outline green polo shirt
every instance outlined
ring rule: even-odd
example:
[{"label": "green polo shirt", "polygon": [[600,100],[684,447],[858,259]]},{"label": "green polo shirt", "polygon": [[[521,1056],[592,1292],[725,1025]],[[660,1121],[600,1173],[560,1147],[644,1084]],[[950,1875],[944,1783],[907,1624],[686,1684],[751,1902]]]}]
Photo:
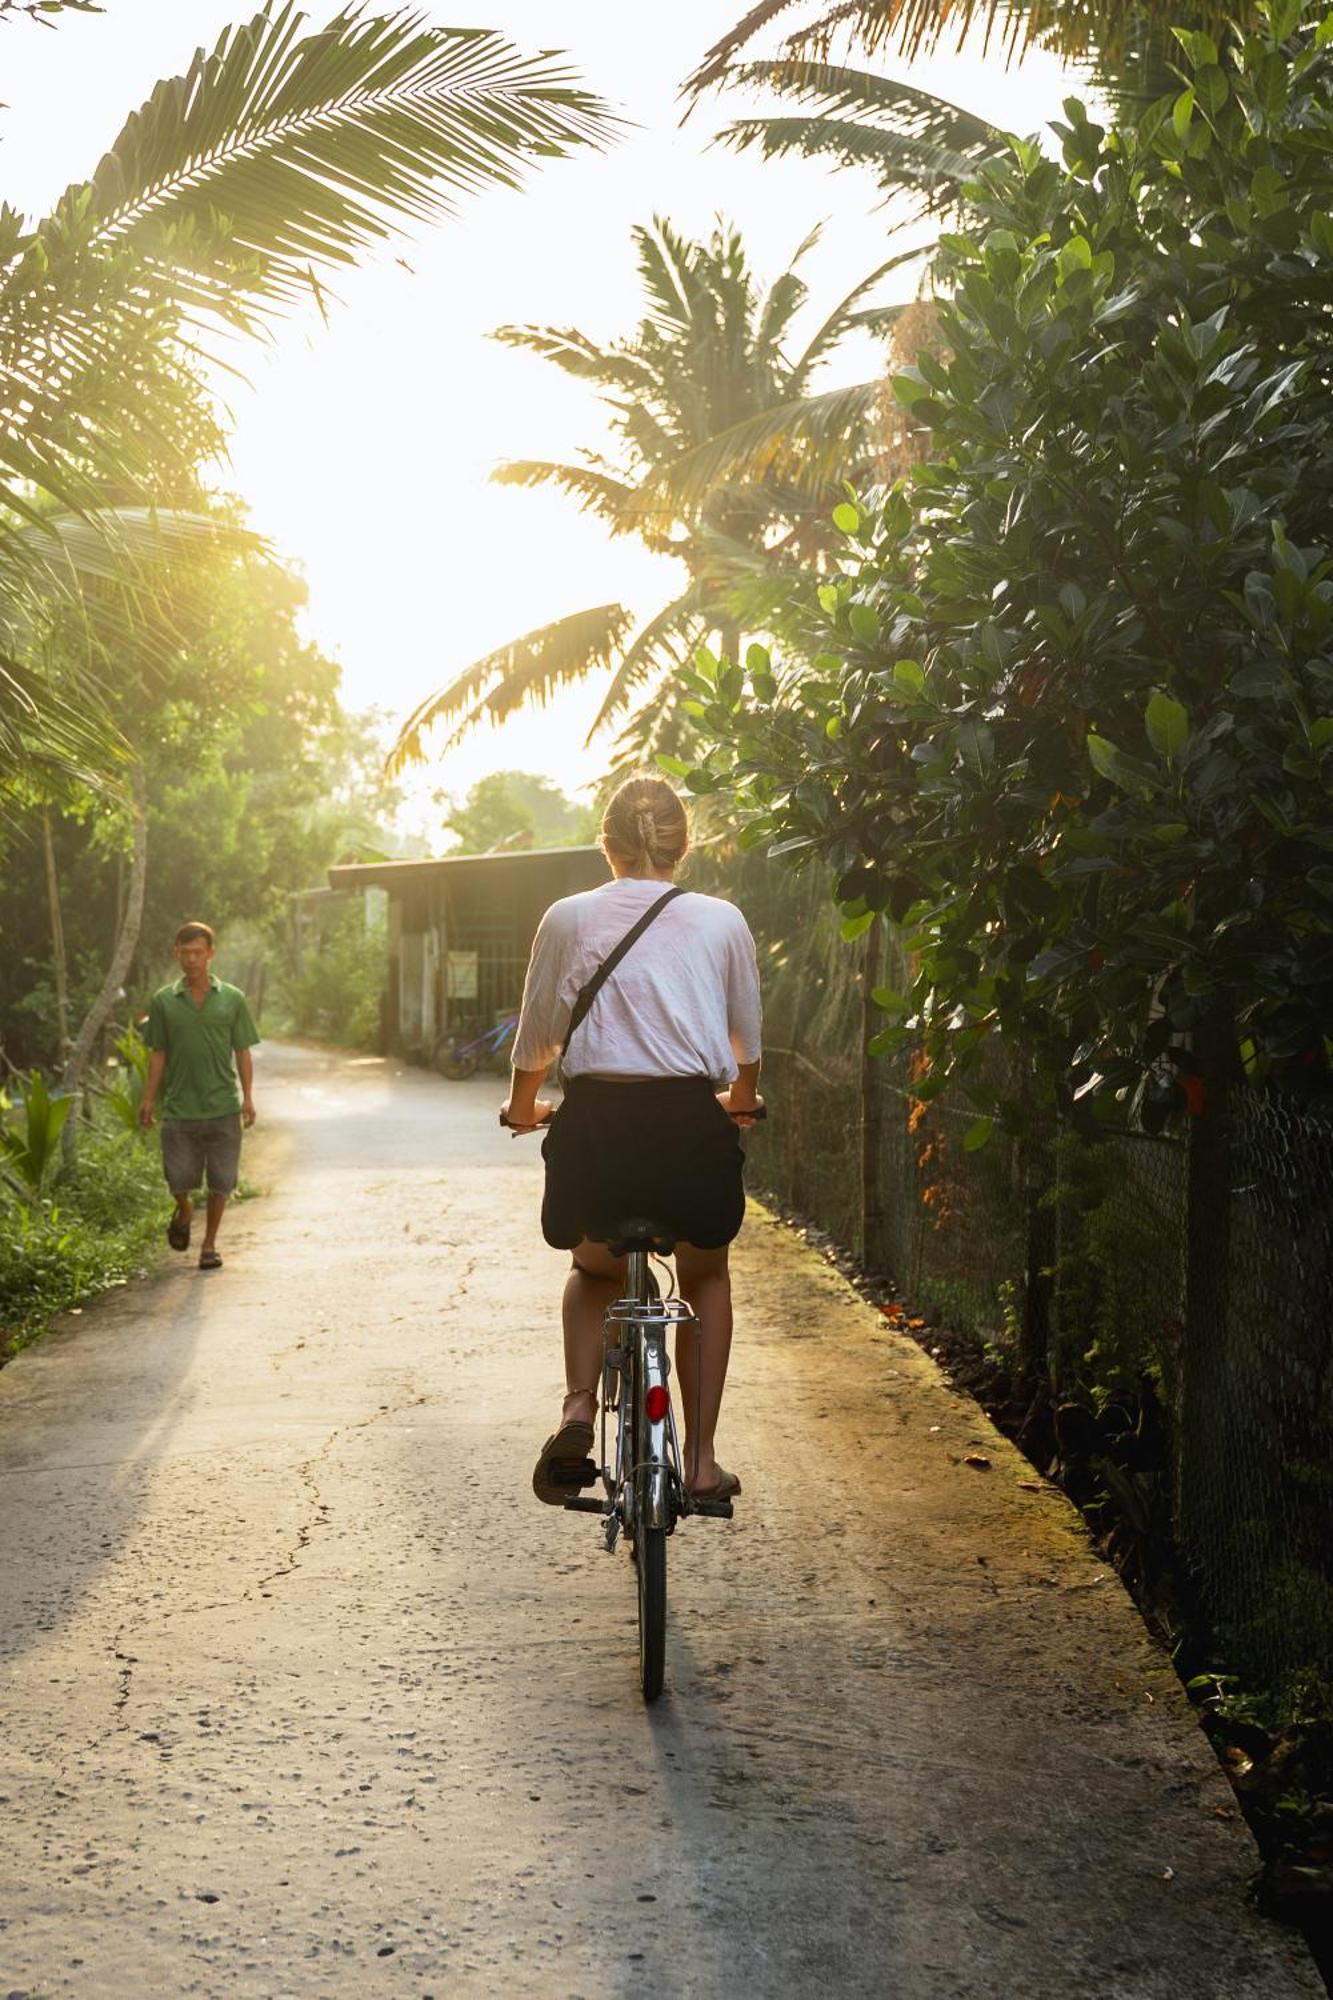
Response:
[{"label": "green polo shirt", "polygon": [[145,1039],[150,1050],[167,1053],[161,1116],[166,1120],[209,1119],[230,1116],[241,1109],[242,1096],[232,1054],[250,1048],[260,1040],[242,991],[210,975],[210,988],[201,1006],[193,1002],[183,976],[156,991],[151,1001]]}]

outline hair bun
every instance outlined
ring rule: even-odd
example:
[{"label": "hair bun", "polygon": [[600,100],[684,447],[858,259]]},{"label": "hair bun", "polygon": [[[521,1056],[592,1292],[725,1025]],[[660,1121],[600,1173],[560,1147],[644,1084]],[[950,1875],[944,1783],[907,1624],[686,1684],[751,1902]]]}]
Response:
[{"label": "hair bun", "polygon": [[607,804],[602,821],[602,846],[635,869],[674,867],[687,849],[689,836],[687,815],[680,797],[664,779],[650,775],[625,780]]}]

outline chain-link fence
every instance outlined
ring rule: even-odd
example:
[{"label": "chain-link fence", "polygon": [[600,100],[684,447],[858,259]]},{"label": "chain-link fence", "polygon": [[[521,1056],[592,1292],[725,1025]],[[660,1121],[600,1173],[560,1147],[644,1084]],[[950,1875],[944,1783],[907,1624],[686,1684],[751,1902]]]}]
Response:
[{"label": "chain-link fence", "polygon": [[752,1156],[755,1181],[896,1283],[908,1301],[1049,1383],[1053,1404],[1096,1421],[1110,1402],[1137,1413],[1142,1449],[1098,1470],[1124,1511],[1150,1514],[1154,1492],[1228,1659],[1275,1690],[1333,1669],[1333,1108],[1244,1087],[1231,1091],[1223,1179],[1201,1180],[1184,1140],[1118,1133],[1092,1145],[1071,1132],[965,1150],[977,1106],[947,1092],[927,1104],[915,1096],[912,1053],[876,1060],[862,1055],[876,1018],[864,999],[869,982],[899,986],[893,964],[867,964],[874,942],[843,943],[826,878],[815,869],[795,878],[757,856],[700,865],[695,880],[735,896],[757,937],[765,991],[765,1085],[775,1121]]}]

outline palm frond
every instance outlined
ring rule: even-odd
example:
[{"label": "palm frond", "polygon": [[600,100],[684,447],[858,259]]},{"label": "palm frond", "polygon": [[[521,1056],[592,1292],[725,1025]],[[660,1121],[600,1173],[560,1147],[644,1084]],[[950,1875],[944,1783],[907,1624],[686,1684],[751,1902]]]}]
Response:
[{"label": "palm frond", "polygon": [[828,159],[845,168],[864,168],[873,174],[883,192],[902,192],[914,197],[912,205],[897,221],[896,228],[910,227],[926,216],[958,207],[961,185],[975,175],[975,163],[966,156],[947,152],[924,141],[843,120],[834,120],[814,114],[790,117],[757,117],[735,121],[717,136],[738,152],[757,148],[766,159],[790,156]]},{"label": "palm frond", "polygon": [[555,462],[518,460],[502,464],[490,475],[495,483],[529,488],[554,486],[578,500],[583,510],[595,513],[608,524],[614,535],[637,530],[637,496],[632,486],[592,466],[563,464]]},{"label": "palm frond", "polygon": [[264,553],[267,545],[252,532],[205,515],[166,509],[125,508],[86,514],[71,510],[35,516],[0,533],[0,645],[31,653],[54,617],[73,618],[102,653],[130,655],[151,668],[156,657],[172,649],[178,616],[203,579],[199,566],[202,558]]},{"label": "palm frond", "polygon": [[70,675],[56,682],[43,664],[0,648],[0,826],[8,822],[36,795],[57,799],[80,787],[115,790],[113,769],[125,760],[126,746],[94,705],[92,684]]},{"label": "palm frond", "polygon": [[658,387],[657,377],[649,366],[619,346],[601,348],[579,330],[532,326],[507,325],[494,330],[490,337],[499,343],[533,353],[554,363],[573,376],[634,394],[644,389]]},{"label": "palm frond", "polygon": [[921,247],[898,253],[881,263],[843,297],[812,336],[791,371],[791,389],[802,393],[813,369],[849,331],[859,329],[877,333],[890,329],[902,308],[896,304],[857,312],[861,301],[889,274],[921,259],[928,252]]},{"label": "palm frond", "polygon": [[779,360],[782,339],[794,318],[808,299],[808,287],[794,268],[794,264],[773,283],[764,298],[755,334],[755,344],[758,356],[771,365]]},{"label": "palm frond", "polygon": [[174,280],[181,302],[197,312],[225,311],[244,320],[310,295],[312,271],[341,267],[406,223],[429,222],[449,212],[457,195],[489,185],[518,185],[526,162],[606,140],[617,124],[603,103],[548,57],[526,58],[495,31],[435,27],[412,10],[373,15],[347,9],[314,33],[293,0],[269,0],[246,25],[228,28],[211,51],[199,50],[183,76],[162,82],[128,122],[87,185],[69,190],[49,228],[57,231],[89,201],[95,221],[90,247],[109,251],[129,246]]},{"label": "palm frond", "polygon": [[0,534],[0,793],[12,793],[25,777],[37,775],[46,793],[74,784],[115,791],[114,771],[124,762],[125,746],[110,719],[105,687],[109,676],[158,675],[178,659],[184,627],[199,617],[210,599],[215,559],[266,553],[263,541],[249,531],[206,516],[165,510],[123,509],[90,516],[71,512],[33,518]]},{"label": "palm frond", "polygon": [[651,226],[636,225],[631,235],[636,247],[639,275],[650,302],[649,320],[670,335],[688,335],[694,330],[701,289],[693,266],[697,261],[698,246],[690,245],[663,217],[655,217]]},{"label": "palm frond", "polygon": [[1003,136],[996,127],[948,101],[915,86],[839,65],[788,60],[746,64],[731,73],[736,83],[771,89],[809,108],[800,113],[746,117],[725,128],[718,138],[738,151],[756,148],[767,158],[794,155],[868,169],[883,191],[914,195],[913,216],[958,206],[962,185],[1004,147]]},{"label": "palm frond", "polygon": [[964,152],[994,147],[999,129],[994,123],[918,85],[846,65],[788,57],[739,65],[727,79],[737,87],[771,90],[834,119],[849,117],[856,123],[875,124],[931,142],[943,148]]},{"label": "palm frond", "polygon": [[682,703],[688,696],[681,683],[666,681],[656,699],[640,704],[614,742],[608,775],[609,785],[644,769],[652,769],[658,754],[680,755],[687,752],[698,740],[697,724],[683,712]]},{"label": "palm frond", "polygon": [[[1259,11],[1253,0],[1245,0],[1240,9],[1224,0],[1193,0],[1184,10],[1177,0],[1086,0],[1074,7],[1065,0],[834,0],[787,36],[786,53],[824,57],[839,38],[846,38],[869,57],[892,45],[910,61],[951,39],[956,46],[979,28],[987,49],[998,32],[1010,62],[1036,44],[1069,59],[1113,60],[1144,25],[1165,31],[1188,13],[1188,25],[1221,36],[1238,12],[1245,26],[1254,25]],[[728,77],[737,56],[763,28],[794,6],[796,0],[762,0],[711,47],[685,87],[693,95]]]},{"label": "palm frond", "polygon": [[661,468],[645,495],[656,495],[665,509],[679,510],[699,506],[722,486],[761,479],[779,469],[794,491],[809,495],[849,476],[848,457],[866,444],[870,421],[884,389],[877,379],[814,396],[793,399],[736,425]]},{"label": "palm frond", "polygon": [[757,0],[733,27],[711,46],[697,68],[686,81],[685,91],[695,97],[723,78],[739,51],[746,46],[772,21],[796,4],[798,0]]},{"label": "palm frond", "polygon": [[409,764],[427,761],[423,738],[430,728],[446,722],[455,724],[441,748],[448,748],[480,721],[499,723],[528,701],[543,705],[559,689],[611,665],[634,622],[633,615],[618,603],[578,612],[526,634],[471,664],[445,687],[425,699],[403,725],[385,764],[389,775],[399,775]]},{"label": "palm frond", "polygon": [[587,743],[591,743],[628,704],[631,694],[649,680],[659,683],[684,664],[703,631],[699,585],[693,584],[678,598],[667,605],[640,629],[620,660],[595,719],[588,732]]},{"label": "palm frond", "polygon": [[62,12],[100,13],[104,10],[97,0],[0,0],[0,22],[19,14],[31,18],[43,25],[49,25],[52,16]]}]

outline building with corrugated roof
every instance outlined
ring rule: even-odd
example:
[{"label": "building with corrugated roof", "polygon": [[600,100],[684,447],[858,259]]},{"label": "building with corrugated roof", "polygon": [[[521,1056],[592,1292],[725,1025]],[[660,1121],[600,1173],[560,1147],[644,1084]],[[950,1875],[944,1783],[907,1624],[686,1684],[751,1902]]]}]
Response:
[{"label": "building with corrugated roof", "polygon": [[331,888],[345,893],[377,888],[388,894],[385,1030],[386,1046],[415,1060],[430,1062],[438,1049],[470,1031],[478,1032],[518,1009],[531,943],[542,914],[553,901],[608,881],[611,872],[599,847],[583,846],[333,866],[327,873]]}]

